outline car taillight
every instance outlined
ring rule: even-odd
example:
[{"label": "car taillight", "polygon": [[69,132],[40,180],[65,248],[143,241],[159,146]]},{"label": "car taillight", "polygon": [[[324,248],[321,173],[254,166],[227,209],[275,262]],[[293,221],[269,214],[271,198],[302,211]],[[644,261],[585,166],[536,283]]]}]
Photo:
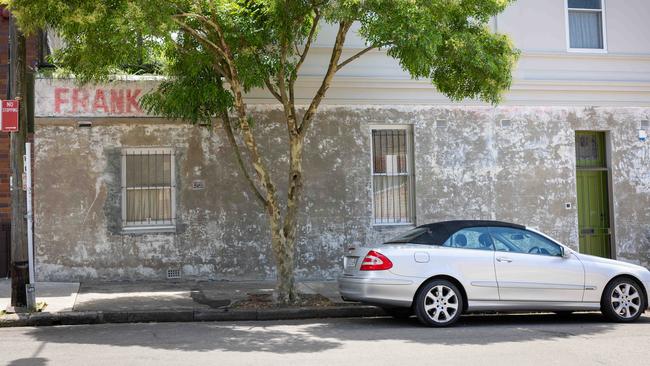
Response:
[{"label": "car taillight", "polygon": [[392,268],[393,264],[387,257],[380,253],[372,250],[367,253],[367,254],[364,258],[361,265],[360,270],[362,271],[385,270]]}]

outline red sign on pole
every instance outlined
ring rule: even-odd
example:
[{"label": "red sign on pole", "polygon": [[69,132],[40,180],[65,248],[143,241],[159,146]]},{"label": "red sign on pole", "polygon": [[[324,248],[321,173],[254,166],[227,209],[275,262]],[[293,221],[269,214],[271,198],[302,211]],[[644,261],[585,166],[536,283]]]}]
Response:
[{"label": "red sign on pole", "polygon": [[19,104],[19,100],[1,100],[0,125],[0,130],[3,132],[17,132],[19,124],[18,122]]}]

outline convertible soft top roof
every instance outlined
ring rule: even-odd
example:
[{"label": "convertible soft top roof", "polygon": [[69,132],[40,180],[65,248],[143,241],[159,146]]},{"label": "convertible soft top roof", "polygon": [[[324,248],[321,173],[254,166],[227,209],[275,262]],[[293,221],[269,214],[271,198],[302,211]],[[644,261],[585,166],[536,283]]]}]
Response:
[{"label": "convertible soft top roof", "polygon": [[423,240],[422,244],[441,245],[454,233],[462,229],[472,227],[509,227],[519,229],[525,229],[525,226],[501,221],[479,220],[455,220],[453,221],[446,221],[427,224],[418,226],[417,228],[424,228],[428,229],[426,233],[413,240],[412,242],[417,243]]}]

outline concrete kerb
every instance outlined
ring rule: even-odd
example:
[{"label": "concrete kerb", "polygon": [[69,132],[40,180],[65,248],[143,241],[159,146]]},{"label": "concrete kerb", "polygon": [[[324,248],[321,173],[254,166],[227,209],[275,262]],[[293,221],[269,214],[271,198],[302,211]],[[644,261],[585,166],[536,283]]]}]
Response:
[{"label": "concrete kerb", "polygon": [[385,312],[379,308],[372,306],[356,305],[349,306],[285,308],[249,310],[243,309],[230,309],[226,310],[214,309],[134,311],[87,311],[79,312],[69,311],[54,313],[8,314],[0,317],[0,327],[45,326],[120,323],[174,322],[227,321],[283,320],[329,318],[386,316]]}]

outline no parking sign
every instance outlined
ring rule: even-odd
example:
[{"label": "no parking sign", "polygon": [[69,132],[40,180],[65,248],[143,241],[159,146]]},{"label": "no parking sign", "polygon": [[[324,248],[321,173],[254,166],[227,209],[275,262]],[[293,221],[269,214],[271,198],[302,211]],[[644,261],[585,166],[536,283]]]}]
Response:
[{"label": "no parking sign", "polygon": [[1,100],[0,125],[0,130],[3,132],[18,132],[18,125],[19,100]]}]

